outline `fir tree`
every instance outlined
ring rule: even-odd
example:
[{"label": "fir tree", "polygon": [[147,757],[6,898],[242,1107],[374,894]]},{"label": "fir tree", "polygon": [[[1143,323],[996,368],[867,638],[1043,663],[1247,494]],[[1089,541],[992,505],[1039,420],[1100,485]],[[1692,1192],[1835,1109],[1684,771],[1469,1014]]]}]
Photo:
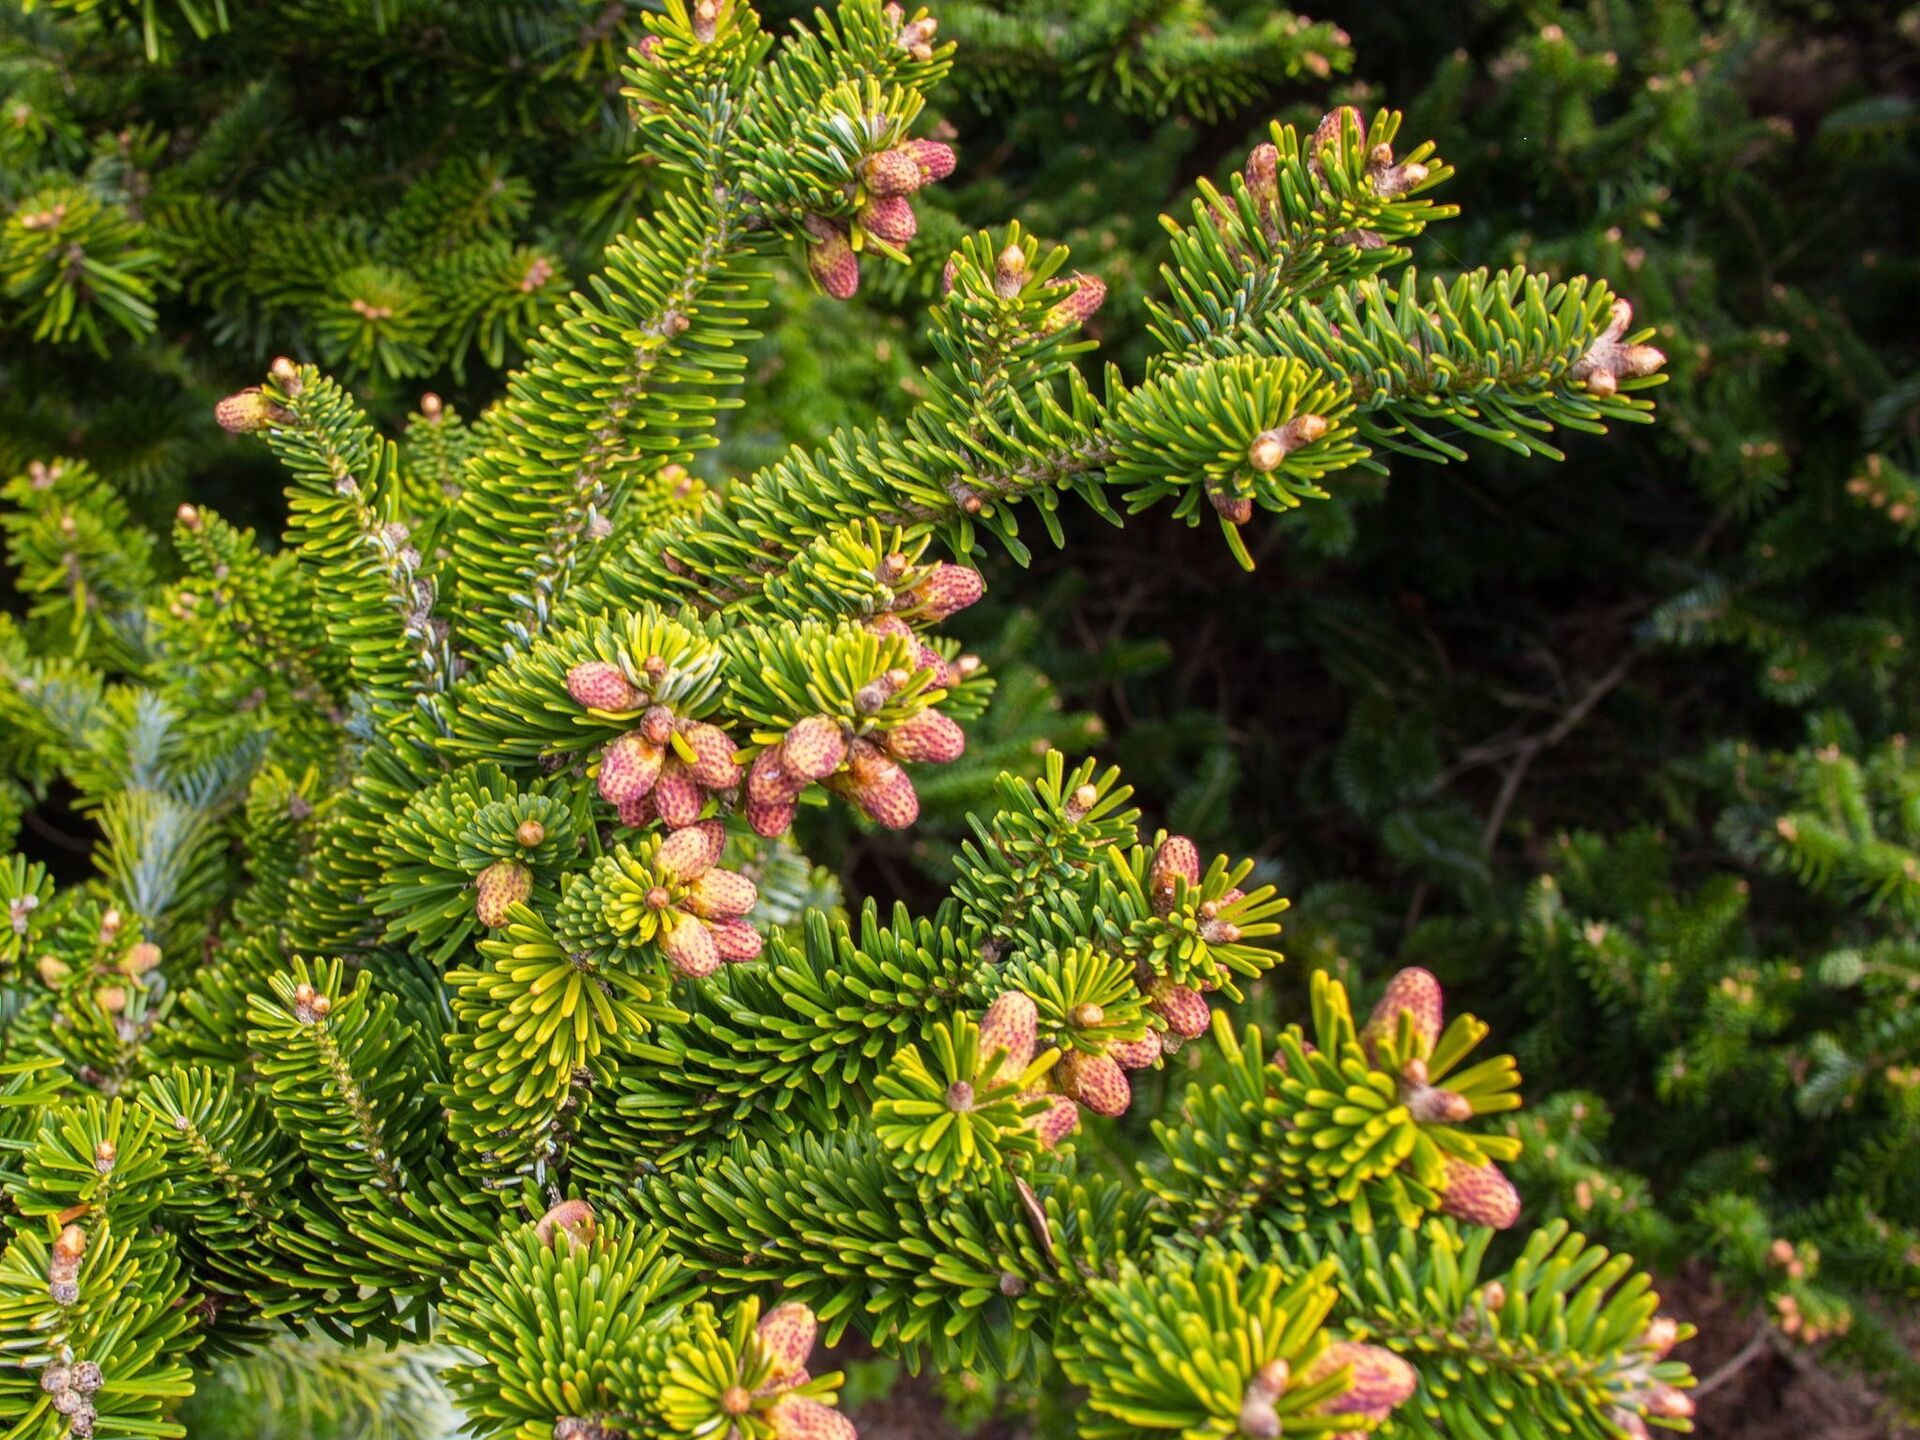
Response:
[{"label": "fir tree", "polygon": [[[476,1433],[532,1437],[850,1435],[814,1351],[854,1332],[905,1362],[1075,1387],[1077,1429],[1091,1435],[1447,1435],[1511,1416],[1515,1432],[1610,1436],[1687,1426],[1683,1337],[1631,1262],[1554,1223],[1494,1259],[1523,1202],[1508,1177],[1519,1073],[1419,967],[1399,972],[1369,1011],[1325,975],[1291,1024],[1237,1027],[1225,1011],[1273,968],[1283,898],[1237,863],[1142,821],[1116,771],[1050,752],[1038,777],[1002,776],[932,909],[834,908],[787,834],[800,810],[834,805],[896,830],[917,822],[922,778],[961,756],[995,680],[939,628],[981,597],[989,552],[1023,561],[1072,498],[1113,522],[1164,503],[1247,565],[1256,510],[1288,515],[1395,457],[1464,460],[1455,436],[1551,458],[1556,434],[1648,419],[1663,357],[1605,283],[1510,270],[1428,278],[1406,263],[1451,170],[1391,112],[1338,107],[1310,132],[1280,124],[1175,224],[1143,375],[1080,368],[1104,287],[1017,224],[965,236],[947,259],[913,414],[838,432],[712,494],[684,468],[734,405],[770,262],[798,254],[823,293],[844,299],[914,242],[920,196],[956,163],[916,122],[951,57],[931,14],[848,0],[777,42],[738,0],[670,0],[628,58],[626,98],[659,187],[648,217],[609,244],[595,283],[560,302],[499,404],[470,420],[438,402],[390,438],[321,366],[285,359],[218,408],[219,424],[270,446],[291,477],[282,548],[189,504],[172,533],[182,577],[167,581],[90,466],[48,457],[9,485],[9,554],[32,611],[0,632],[0,691],[13,784],[67,783],[99,830],[94,880],[58,886],[22,855],[0,870],[5,1225],[0,1415],[21,1436],[180,1434],[176,1408],[213,1358],[266,1345],[450,1341],[449,1386]],[[1081,1154],[1184,1045],[1217,1052],[1145,1157],[1117,1172]]]}]

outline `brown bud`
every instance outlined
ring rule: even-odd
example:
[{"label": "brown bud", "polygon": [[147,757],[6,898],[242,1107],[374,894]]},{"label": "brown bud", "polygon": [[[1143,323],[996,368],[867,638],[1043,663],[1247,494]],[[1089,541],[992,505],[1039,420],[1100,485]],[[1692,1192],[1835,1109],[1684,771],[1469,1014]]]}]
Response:
[{"label": "brown bud", "polygon": [[519,845],[528,848],[536,847],[543,843],[547,834],[545,826],[539,820],[529,819],[522,822],[516,829],[516,839]]},{"label": "brown bud", "polygon": [[548,1210],[535,1225],[535,1234],[542,1244],[552,1248],[562,1236],[566,1239],[570,1249],[590,1245],[595,1237],[597,1229],[596,1215],[590,1204],[584,1200],[574,1199],[561,1202]]},{"label": "brown bud", "polygon": [[1278,467],[1290,453],[1324,436],[1330,424],[1323,416],[1308,413],[1294,416],[1281,426],[1264,432],[1257,437],[1249,448],[1248,462],[1257,472],[1270,473]]},{"label": "brown bud", "polygon": [[1025,281],[1029,266],[1028,256],[1024,248],[1016,244],[1009,244],[996,256],[995,281],[996,291],[1002,298],[1010,299],[1019,293]]}]

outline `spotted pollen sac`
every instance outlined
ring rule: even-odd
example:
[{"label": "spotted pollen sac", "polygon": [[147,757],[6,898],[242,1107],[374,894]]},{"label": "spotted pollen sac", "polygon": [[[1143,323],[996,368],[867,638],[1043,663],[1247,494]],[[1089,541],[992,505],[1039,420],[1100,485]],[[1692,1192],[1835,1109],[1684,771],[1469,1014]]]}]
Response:
[{"label": "spotted pollen sac", "polygon": [[1521,1209],[1521,1199],[1516,1188],[1499,1167],[1490,1161],[1475,1165],[1451,1156],[1446,1162],[1441,1204],[1442,1212],[1465,1223],[1503,1230],[1510,1228],[1517,1222]]},{"label": "spotted pollen sac", "polygon": [[639,705],[640,693],[619,666],[603,661],[589,661],[574,666],[567,672],[566,685],[570,697],[585,708],[611,712],[631,711]]},{"label": "spotted pollen sac", "polygon": [[917,218],[910,202],[904,195],[875,198],[857,212],[858,223],[870,235],[888,244],[898,247],[908,244],[917,233]]},{"label": "spotted pollen sac", "polygon": [[793,780],[806,783],[822,780],[841,767],[848,755],[848,741],[839,723],[830,717],[818,715],[804,718],[791,727],[779,747],[779,763],[782,772]]},{"label": "spotted pollen sac", "polygon": [[[949,665],[943,656],[898,615],[888,614],[869,621],[868,628],[883,636],[898,636],[908,641],[914,652],[914,670],[931,672],[935,683],[948,688],[962,680],[966,672]],[[867,713],[878,710],[894,692],[906,684],[911,677],[910,672],[902,671],[897,685],[890,680],[873,685],[861,698],[861,708]]]},{"label": "spotted pollen sac", "polygon": [[876,824],[888,829],[905,829],[913,824],[919,813],[919,798],[909,776],[880,746],[861,737],[850,744],[846,770],[828,778],[830,786],[847,797]]},{"label": "spotted pollen sac", "polygon": [[806,783],[789,774],[782,763],[778,746],[761,751],[747,771],[744,814],[751,828],[761,836],[771,838],[784,834],[792,823],[798,798]]},{"label": "spotted pollen sac", "polygon": [[638,727],[610,742],[601,750],[597,786],[600,796],[619,809],[623,823],[639,824],[639,802],[650,799],[663,770],[679,722],[665,706],[654,705],[645,712]]},{"label": "spotted pollen sac", "polygon": [[857,292],[860,280],[859,260],[852,247],[848,232],[844,224],[816,215],[807,217],[804,223],[809,237],[807,260],[810,273],[826,294],[837,300],[848,300]]},{"label": "spotted pollen sac", "polygon": [[1077,328],[1086,323],[1104,304],[1107,292],[1106,283],[1093,275],[1077,272],[1066,282],[1070,288],[1066,297],[1050,307],[1042,323],[1043,330],[1049,334]]},{"label": "spotted pollen sac", "polygon": [[746,1371],[757,1372],[763,1367],[767,1378],[751,1393],[739,1384],[722,1395],[722,1408],[736,1417],[761,1408],[776,1440],[856,1440],[857,1433],[851,1422],[836,1409],[810,1397],[789,1393],[809,1380],[807,1365],[819,1331],[815,1315],[805,1304],[789,1303],[776,1306],[758,1321],[752,1343],[753,1353],[742,1357]]},{"label": "spotted pollen sac", "polygon": [[[743,778],[742,768],[733,760],[734,746],[725,733],[709,723],[683,719],[676,721],[663,756],[662,768],[649,795],[642,798],[657,818],[670,829],[681,829],[699,822],[710,798],[735,790]],[[623,822],[631,811],[622,811]]]},{"label": "spotted pollen sac", "polygon": [[1147,1008],[1165,1021],[1169,1032],[1182,1039],[1194,1039],[1207,1033],[1211,1023],[1211,1013],[1207,1002],[1200,992],[1190,987],[1175,983],[1167,977],[1158,977],[1150,986],[1147,993]]},{"label": "spotted pollen sac", "polygon": [[1189,838],[1171,834],[1160,843],[1151,862],[1148,875],[1151,903],[1156,915],[1164,918],[1171,914],[1177,902],[1180,880],[1190,888],[1199,886],[1202,872],[1198,849]]},{"label": "spotted pollen sac", "polygon": [[966,744],[965,733],[955,721],[932,708],[909,717],[885,732],[881,740],[887,751],[896,759],[910,762],[944,764],[958,760],[964,752]]},{"label": "spotted pollen sac", "polygon": [[1315,1407],[1324,1415],[1360,1415],[1372,1425],[1388,1420],[1394,1408],[1412,1396],[1419,1382],[1413,1366],[1385,1347],[1338,1340],[1326,1348],[1306,1370],[1300,1383],[1311,1384],[1325,1379],[1342,1370],[1349,1371],[1348,1387]]},{"label": "spotted pollen sac", "polygon": [[969,567],[948,562],[938,562],[909,590],[906,604],[901,609],[929,622],[937,623],[974,604],[984,595],[985,581],[980,572]]},{"label": "spotted pollen sac", "polygon": [[754,960],[760,953],[762,938],[742,917],[757,903],[757,889],[746,875],[716,867],[725,844],[725,830],[718,821],[709,820],[672,832],[660,845],[651,864],[655,882],[643,897],[653,938],[675,971],[692,979],[711,974],[722,964]]},{"label": "spotted pollen sac", "polygon": [[496,862],[481,871],[475,882],[475,915],[481,924],[491,929],[505,924],[512,905],[525,903],[531,896],[533,885],[533,874],[525,864],[517,860],[508,859]]},{"label": "spotted pollen sac", "polygon": [[756,1341],[775,1381],[790,1384],[804,1371],[817,1337],[817,1320],[810,1308],[800,1302],[778,1305],[765,1314],[756,1325]]},{"label": "spotted pollen sac", "polygon": [[[1038,1042],[1038,1009],[1031,997],[1016,989],[998,995],[980,1019],[979,1050],[983,1066],[1001,1056],[990,1072],[980,1078],[987,1084],[1015,1083],[1033,1059]],[[1026,1118],[1023,1124],[1044,1149],[1053,1149],[1079,1126],[1079,1104],[1068,1096],[1037,1089],[1021,1092],[1021,1100],[1045,1103]]]},{"label": "spotted pollen sac", "polygon": [[1430,1054],[1439,1039],[1444,1022],[1444,1002],[1441,987],[1431,972],[1419,967],[1409,967],[1395,973],[1358,1036],[1370,1058],[1377,1058],[1378,1046],[1397,1037],[1402,1013],[1410,1016],[1413,1035],[1421,1054]]},{"label": "spotted pollen sac", "polygon": [[1125,1113],[1131,1102],[1131,1087],[1121,1066],[1111,1055],[1069,1051],[1055,1066],[1049,1077],[1062,1094],[1098,1114],[1112,1117]]},{"label": "spotted pollen sac", "polygon": [[992,1083],[1007,1083],[1018,1077],[1033,1061],[1038,1039],[1038,1009],[1031,997],[1019,990],[1008,990],[996,998],[984,1013],[979,1026],[979,1050],[983,1061],[1002,1051],[1003,1057],[989,1078]]},{"label": "spotted pollen sac", "polygon": [[215,408],[215,417],[218,424],[230,433],[243,434],[258,433],[289,422],[291,417],[285,409],[273,403],[259,387],[249,387],[219,401]]},{"label": "spotted pollen sac", "polygon": [[1107,1053],[1125,1070],[1135,1070],[1152,1067],[1160,1061],[1164,1052],[1162,1043],[1156,1034],[1150,1033],[1138,1040],[1109,1043]]},{"label": "spotted pollen sac", "polygon": [[780,742],[760,752],[746,774],[746,818],[755,832],[770,838],[783,833],[790,827],[798,797],[811,784],[825,780],[844,764],[849,750],[847,735],[839,721],[824,715],[805,717],[791,726]]},{"label": "spotted pollen sac", "polygon": [[878,198],[903,197],[920,189],[927,181],[927,176],[911,150],[903,145],[870,155],[861,163],[860,171],[862,182],[871,196]]}]

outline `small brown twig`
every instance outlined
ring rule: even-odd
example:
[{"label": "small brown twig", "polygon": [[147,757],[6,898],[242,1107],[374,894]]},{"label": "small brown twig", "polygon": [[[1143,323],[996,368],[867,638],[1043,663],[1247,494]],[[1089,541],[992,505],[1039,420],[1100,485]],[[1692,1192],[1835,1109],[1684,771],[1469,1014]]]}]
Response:
[{"label": "small brown twig", "polygon": [[1770,1324],[1762,1322],[1752,1337],[1736,1354],[1718,1367],[1692,1389],[1692,1397],[1697,1400],[1729,1382],[1773,1344],[1774,1331]]},{"label": "small brown twig", "polygon": [[1599,702],[1627,676],[1637,657],[1637,652],[1630,651],[1581,695],[1548,730],[1521,743],[1513,763],[1504,776],[1481,837],[1482,851],[1491,851],[1528,770],[1540,753],[1562,742],[1586,717]]}]

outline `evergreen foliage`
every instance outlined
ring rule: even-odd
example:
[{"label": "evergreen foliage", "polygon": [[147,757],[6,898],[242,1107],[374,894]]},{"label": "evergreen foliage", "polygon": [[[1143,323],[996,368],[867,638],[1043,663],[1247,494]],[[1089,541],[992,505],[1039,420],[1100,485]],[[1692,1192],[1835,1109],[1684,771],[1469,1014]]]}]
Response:
[{"label": "evergreen foliage", "polygon": [[[953,58],[931,15],[851,0],[777,36],[740,0],[668,0],[624,58],[624,95],[650,175],[648,216],[611,239],[591,284],[496,330],[526,352],[502,399],[469,418],[436,399],[391,437],[327,366],[283,358],[217,408],[219,425],[269,446],[290,479],[279,547],[193,503],[179,509],[168,562],[96,466],[47,454],[8,484],[8,550],[26,607],[0,631],[8,784],[39,800],[60,784],[98,829],[94,877],[56,881],[23,854],[3,867],[1,1417],[17,1436],[176,1435],[195,1380],[260,1347],[353,1374],[340,1399],[384,1418],[408,1409],[408,1382],[343,1362],[351,1347],[446,1342],[446,1384],[476,1434],[569,1440],[731,1433],[759,1440],[852,1435],[813,1351],[853,1333],[906,1363],[1073,1388],[1081,1434],[1623,1434],[1687,1427],[1689,1378],[1645,1275],[1557,1222],[1491,1261],[1489,1241],[1516,1224],[1513,1060],[1471,1057],[1489,1027],[1444,1009],[1432,974],[1405,968],[1362,1020],[1345,985],[1316,974],[1303,1020],[1237,1029],[1224,1010],[1267,992],[1284,900],[1254,869],[1143,823],[1117,770],[1049,751],[984,792],[934,903],[839,906],[787,832],[822,807],[894,831],[917,823],[925,780],[994,728],[995,675],[940,628],[982,597],[982,567],[1066,540],[1073,506],[1111,522],[1165,502],[1249,566],[1252,512],[1313,509],[1390,456],[1463,460],[1452,435],[1551,459],[1558,434],[1648,419],[1663,357],[1604,282],[1510,270],[1422,280],[1405,245],[1452,210],[1427,198],[1452,172],[1389,111],[1338,106],[1315,128],[1276,123],[1171,232],[1140,373],[1083,366],[1106,286],[1016,222],[966,233],[947,252],[911,413],[839,429],[715,490],[686,469],[737,404],[772,267],[794,260],[835,300],[910,252],[922,192],[955,169],[921,112]],[[1100,34],[1141,7],[1098,7],[1045,58],[1090,96],[1206,116],[1240,100],[1254,70],[1331,63],[1336,33],[1239,9],[1209,47],[1174,27],[1115,64]],[[359,374],[460,355],[384,273],[339,330],[296,301],[298,349]],[[172,55],[240,18],[185,5],[79,7],[81,28],[33,32]],[[1184,1049],[1209,1058],[1149,1147],[1122,1167],[1098,1158],[1115,1122]],[[368,239],[367,271],[410,249],[409,192]],[[139,312],[96,293],[79,339]],[[372,30],[420,39],[405,6]]]}]

